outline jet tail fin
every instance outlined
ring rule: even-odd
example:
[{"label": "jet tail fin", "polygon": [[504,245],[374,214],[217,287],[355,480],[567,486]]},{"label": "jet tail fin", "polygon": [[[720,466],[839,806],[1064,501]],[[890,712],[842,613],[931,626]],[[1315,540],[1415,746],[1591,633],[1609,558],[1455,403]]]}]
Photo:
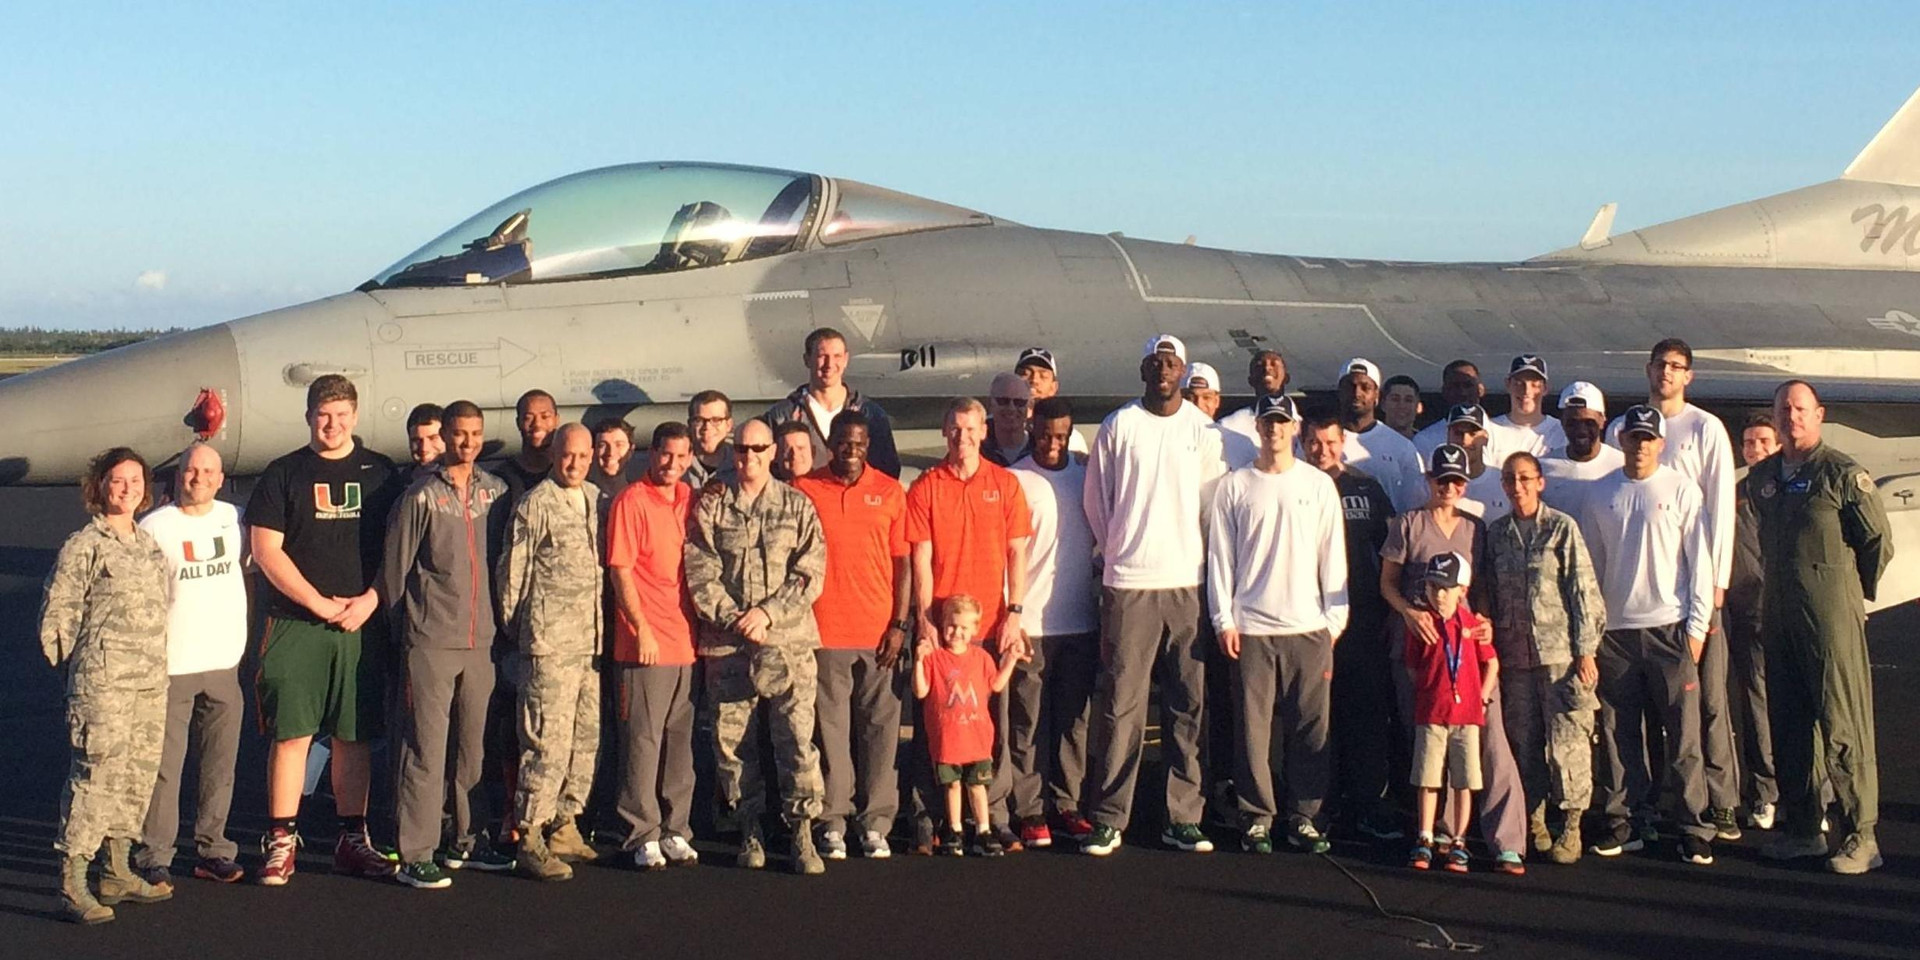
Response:
[{"label": "jet tail fin", "polygon": [[1920,90],[1916,90],[1895,115],[1876,135],[1846,169],[1842,179],[1876,182],[1920,187]]}]

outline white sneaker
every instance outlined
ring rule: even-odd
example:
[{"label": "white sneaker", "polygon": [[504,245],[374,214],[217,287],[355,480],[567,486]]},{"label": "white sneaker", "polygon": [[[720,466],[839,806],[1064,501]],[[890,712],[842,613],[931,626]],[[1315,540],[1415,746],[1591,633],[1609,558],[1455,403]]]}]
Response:
[{"label": "white sneaker", "polygon": [[1749,811],[1747,818],[1747,825],[1755,829],[1764,830],[1772,830],[1774,825],[1776,816],[1775,804],[1770,803],[1764,803]]},{"label": "white sneaker", "polygon": [[660,847],[668,863],[673,866],[689,866],[698,865],[699,855],[686,838],[674,835],[661,842]]},{"label": "white sneaker", "polygon": [[887,836],[878,831],[872,830],[866,830],[863,837],[864,856],[869,859],[889,859],[892,852]]},{"label": "white sneaker", "polygon": [[821,833],[819,840],[819,853],[825,860],[842,861],[847,859],[847,846],[842,831],[828,830]]},{"label": "white sneaker", "polygon": [[667,859],[663,853],[661,843],[657,841],[648,841],[633,853],[633,860],[636,867],[645,870],[664,870],[668,865]]}]

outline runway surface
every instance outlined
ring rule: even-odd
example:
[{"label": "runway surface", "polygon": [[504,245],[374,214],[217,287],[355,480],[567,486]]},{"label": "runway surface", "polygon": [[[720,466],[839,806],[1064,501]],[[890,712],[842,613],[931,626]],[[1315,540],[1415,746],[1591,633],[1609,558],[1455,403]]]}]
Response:
[{"label": "runway surface", "polygon": [[[502,876],[460,875],[451,890],[425,891],[329,876],[332,810],[315,803],[305,819],[309,847],[289,887],[222,886],[181,876],[168,904],[121,907],[113,924],[84,930],[55,919],[53,825],[67,762],[59,674],[40,659],[35,634],[41,583],[61,539],[84,520],[74,489],[0,489],[0,956],[30,960],[61,957],[391,957],[806,956],[1353,957],[1432,956],[1413,941],[1441,939],[1433,927],[1384,917],[1343,866],[1375,893],[1387,912],[1423,917],[1490,955],[1514,957],[1913,957],[1920,954],[1920,762],[1920,610],[1908,607],[1877,616],[1871,626],[1879,724],[1886,868],[1864,878],[1831,877],[1811,865],[1785,868],[1758,860],[1761,832],[1719,847],[1714,867],[1683,866],[1668,851],[1563,867],[1534,862],[1527,876],[1418,874],[1399,865],[1404,847],[1337,846],[1330,859],[1283,852],[1264,858],[1239,854],[1228,833],[1215,833],[1222,852],[1184,855],[1158,848],[1157,788],[1142,790],[1142,813],[1121,852],[1105,860],[1042,850],[994,861],[903,858],[830,864],[825,878],[800,878],[774,869],[759,875],[735,869],[722,842],[700,842],[706,866],[646,875],[608,857],[567,883],[544,885]],[[240,761],[233,833],[251,870],[263,822],[262,745],[250,730]]]}]

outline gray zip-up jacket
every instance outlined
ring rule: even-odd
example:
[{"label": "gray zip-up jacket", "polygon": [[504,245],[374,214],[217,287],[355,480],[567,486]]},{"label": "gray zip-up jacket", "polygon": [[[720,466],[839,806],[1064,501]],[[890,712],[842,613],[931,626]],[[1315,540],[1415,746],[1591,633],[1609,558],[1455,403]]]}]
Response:
[{"label": "gray zip-up jacket", "polygon": [[518,649],[531,656],[598,654],[603,628],[601,594],[604,575],[601,533],[609,498],[595,483],[583,483],[586,508],[584,514],[562,487],[549,478],[527,492],[515,505],[496,576],[502,617]]},{"label": "gray zip-up jacket", "polygon": [[470,477],[466,498],[446,477],[445,465],[417,475],[394,509],[385,543],[382,592],[403,646],[437,649],[491,649],[496,634],[492,574],[505,525],[507,485],[502,479],[476,467]]},{"label": "gray zip-up jacket", "polygon": [[[901,472],[901,464],[888,416],[878,403],[850,387],[843,410],[856,410],[863,413],[870,422],[868,464],[897,480]],[[825,464],[830,456],[826,446],[826,438],[832,424],[817,422],[807,401],[808,386],[803,384],[787,397],[772,404],[760,418],[771,427],[777,427],[783,422],[797,421],[807,424],[812,443],[815,464]]]},{"label": "gray zip-up jacket", "polygon": [[1596,656],[1605,627],[1606,605],[1599,587],[1595,568],[1576,522],[1568,515],[1542,503],[1533,521],[1530,538],[1522,535],[1522,522],[1510,513],[1487,525],[1488,564],[1492,569],[1495,643],[1504,667],[1556,666],[1570,663],[1575,656]]}]

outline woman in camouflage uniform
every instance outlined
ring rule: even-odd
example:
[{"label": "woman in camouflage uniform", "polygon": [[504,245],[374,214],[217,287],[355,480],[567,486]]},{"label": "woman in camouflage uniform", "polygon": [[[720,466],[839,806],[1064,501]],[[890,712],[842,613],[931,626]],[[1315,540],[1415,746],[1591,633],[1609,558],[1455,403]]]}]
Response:
[{"label": "woman in camouflage uniform", "polygon": [[[39,634],[48,663],[67,666],[67,719],[72,753],[69,777],[62,795],[57,849],[65,856],[59,882],[64,913],[77,923],[94,924],[113,919],[113,911],[102,903],[161,901],[171,896],[171,884],[147,884],[129,864],[130,845],[140,834],[160,763],[166,714],[169,575],[163,552],[151,535],[134,524],[135,515],[150,506],[148,465],[130,448],[112,448],[93,459],[81,492],[92,521],[66,539],[46,583]],[[109,851],[97,900],[88,887],[87,869],[104,840]]]}]

